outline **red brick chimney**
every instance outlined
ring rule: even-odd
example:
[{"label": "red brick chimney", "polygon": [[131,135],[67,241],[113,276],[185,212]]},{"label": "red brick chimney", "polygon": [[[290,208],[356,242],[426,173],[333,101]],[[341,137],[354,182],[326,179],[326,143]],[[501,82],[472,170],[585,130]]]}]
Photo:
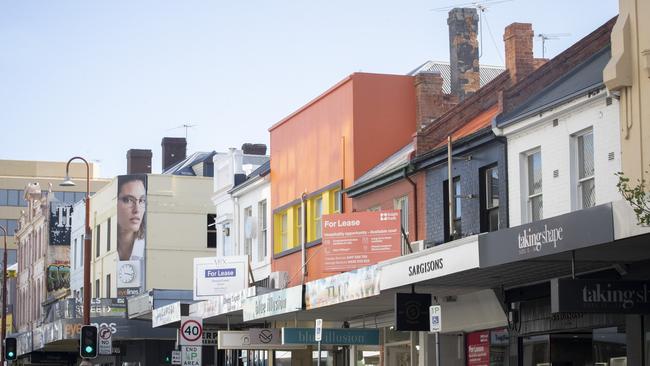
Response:
[{"label": "red brick chimney", "polygon": [[415,75],[414,86],[415,84],[416,108],[416,132],[422,131],[427,126],[458,103],[458,98],[456,95],[444,94],[442,89],[443,79],[439,72],[422,72]]},{"label": "red brick chimney", "polygon": [[512,23],[505,28],[504,37],[506,61],[506,67],[514,84],[519,81],[535,70],[536,66],[536,62],[533,56],[533,40],[534,34],[531,23]]}]

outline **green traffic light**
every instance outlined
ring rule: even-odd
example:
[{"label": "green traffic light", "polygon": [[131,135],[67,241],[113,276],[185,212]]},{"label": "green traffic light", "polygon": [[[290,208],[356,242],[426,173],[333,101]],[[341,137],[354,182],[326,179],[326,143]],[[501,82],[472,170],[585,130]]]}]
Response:
[{"label": "green traffic light", "polygon": [[91,346],[86,346],[85,350],[87,354],[88,353],[92,353],[93,351],[93,347]]},{"label": "green traffic light", "polygon": [[8,355],[9,357],[13,357],[14,356],[14,352],[10,351],[9,350]]}]

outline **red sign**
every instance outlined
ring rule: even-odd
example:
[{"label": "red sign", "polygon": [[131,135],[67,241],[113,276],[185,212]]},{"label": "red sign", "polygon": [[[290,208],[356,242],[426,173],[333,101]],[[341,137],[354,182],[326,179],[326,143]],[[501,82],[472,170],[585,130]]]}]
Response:
[{"label": "red sign", "polygon": [[380,261],[392,258],[401,255],[401,228],[400,211],[396,210],[389,211],[358,212],[346,214],[338,214],[324,215],[322,221],[322,237],[324,248],[324,272],[336,272],[347,271],[374,264]]},{"label": "red sign", "polygon": [[490,331],[482,331],[468,334],[467,337],[467,366],[490,366]]}]

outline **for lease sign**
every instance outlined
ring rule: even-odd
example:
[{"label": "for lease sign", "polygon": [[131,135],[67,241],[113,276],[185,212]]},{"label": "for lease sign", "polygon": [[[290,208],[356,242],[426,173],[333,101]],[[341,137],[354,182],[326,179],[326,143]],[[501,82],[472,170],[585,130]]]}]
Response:
[{"label": "for lease sign", "polygon": [[322,222],[322,238],[325,252],[324,257],[324,271],[329,272],[336,272],[347,271],[374,264],[380,261],[401,255],[401,226],[400,211],[396,210],[389,211],[358,212],[343,214],[324,215]]}]

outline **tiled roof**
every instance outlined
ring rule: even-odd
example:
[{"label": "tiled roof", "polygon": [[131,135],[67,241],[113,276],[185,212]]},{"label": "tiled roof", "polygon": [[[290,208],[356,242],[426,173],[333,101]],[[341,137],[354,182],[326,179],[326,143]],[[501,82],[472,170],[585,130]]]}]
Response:
[{"label": "tiled roof", "polygon": [[[450,65],[448,62],[428,61],[407,74],[412,76],[422,72],[436,72],[440,73],[443,79],[443,92],[447,94],[451,93],[450,84],[450,80],[451,76],[450,71]],[[480,86],[482,87],[504,71],[505,71],[505,68],[500,66],[482,65],[479,66],[480,78]]]}]

